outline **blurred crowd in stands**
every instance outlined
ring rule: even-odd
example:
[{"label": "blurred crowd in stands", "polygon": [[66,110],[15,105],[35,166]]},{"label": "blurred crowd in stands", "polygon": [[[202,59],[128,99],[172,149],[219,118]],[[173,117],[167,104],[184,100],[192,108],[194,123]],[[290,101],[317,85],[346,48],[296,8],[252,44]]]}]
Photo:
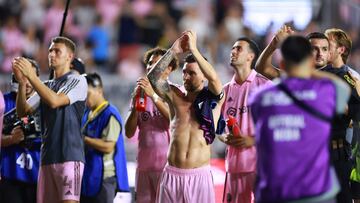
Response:
[{"label": "blurred crowd in stands", "polygon": [[[161,0],[72,0],[66,22],[64,35],[69,37],[75,41],[78,47],[77,54],[85,63],[88,72],[95,71],[107,73],[114,73],[131,80],[143,75],[144,69],[141,59],[143,52],[150,47],[159,46],[166,48],[185,30],[190,29],[197,31],[199,46],[205,54],[222,75],[232,73],[228,66],[229,48],[236,39],[242,36],[246,36],[255,40],[263,48],[277,29],[270,24],[267,32],[261,35],[257,34],[248,26],[244,25],[243,21],[245,8],[241,0]],[[43,74],[48,73],[47,58],[47,50],[50,38],[59,34],[66,0],[0,0],[0,73],[11,73],[11,60],[16,56],[23,55],[38,60]],[[336,8],[338,12],[334,12],[334,18],[339,19],[333,26],[346,30],[353,40],[353,48],[350,56],[349,65],[359,71],[360,67],[360,54],[359,25],[352,23],[353,13],[360,13],[360,0],[350,0],[346,1],[333,1],[340,6]],[[305,29],[297,31],[305,34],[314,31],[322,32],[327,28],[323,24],[325,11],[321,9]],[[287,23],[292,26],[292,21]],[[322,0],[320,4],[326,1]]]}]

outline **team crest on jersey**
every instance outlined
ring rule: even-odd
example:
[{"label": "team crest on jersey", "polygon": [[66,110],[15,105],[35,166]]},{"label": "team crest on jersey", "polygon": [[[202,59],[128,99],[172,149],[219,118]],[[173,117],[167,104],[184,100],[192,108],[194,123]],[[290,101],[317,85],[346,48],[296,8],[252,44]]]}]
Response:
[{"label": "team crest on jersey", "polygon": [[142,121],[146,121],[150,119],[152,117],[162,116],[160,112],[161,111],[156,110],[152,112],[152,115],[151,112],[147,111],[141,113],[141,117],[140,115]]},{"label": "team crest on jersey", "polygon": [[241,114],[248,113],[250,109],[250,107],[248,106],[241,106],[243,107],[239,107],[238,109],[233,107],[229,107],[226,112],[228,114],[226,115],[236,116],[237,113]]}]

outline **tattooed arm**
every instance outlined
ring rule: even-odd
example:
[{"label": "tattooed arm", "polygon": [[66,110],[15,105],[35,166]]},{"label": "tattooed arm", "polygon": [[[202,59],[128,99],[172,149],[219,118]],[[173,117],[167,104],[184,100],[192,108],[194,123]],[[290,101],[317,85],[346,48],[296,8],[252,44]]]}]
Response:
[{"label": "tattooed arm", "polygon": [[169,84],[166,78],[162,77],[163,72],[167,69],[170,63],[177,54],[185,52],[187,50],[186,43],[183,39],[183,35],[181,37],[177,39],[169,50],[163,55],[149,72],[147,76],[155,92],[163,99],[172,101],[172,92]]},{"label": "tattooed arm", "polygon": [[167,80],[162,75],[166,68],[167,69],[170,63],[174,57],[174,53],[170,48],[159,60],[156,64],[149,72],[147,76],[155,92],[162,98],[167,100],[168,99],[172,100],[171,99],[170,90],[170,86]]}]

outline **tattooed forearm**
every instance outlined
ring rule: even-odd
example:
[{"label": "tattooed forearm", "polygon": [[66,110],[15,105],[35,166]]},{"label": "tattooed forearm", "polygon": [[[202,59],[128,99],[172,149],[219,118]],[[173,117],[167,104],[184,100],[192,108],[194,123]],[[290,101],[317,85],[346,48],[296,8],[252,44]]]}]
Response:
[{"label": "tattooed forearm", "polygon": [[170,86],[168,82],[166,81],[168,80],[160,80],[162,81],[158,81],[157,84],[157,89],[161,91],[166,93],[170,91]]},{"label": "tattooed forearm", "polygon": [[174,53],[170,50],[168,50],[159,60],[155,65],[150,71],[147,75],[148,78],[151,84],[155,90],[162,95],[163,95],[169,92],[170,91],[170,87],[166,79],[164,79],[161,77],[164,71],[169,65],[171,61],[172,61],[174,57]]}]

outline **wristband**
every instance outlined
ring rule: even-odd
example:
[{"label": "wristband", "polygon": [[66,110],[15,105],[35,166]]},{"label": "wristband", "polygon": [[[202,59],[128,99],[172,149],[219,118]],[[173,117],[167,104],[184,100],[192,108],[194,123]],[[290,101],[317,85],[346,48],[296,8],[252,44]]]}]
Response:
[{"label": "wristband", "polygon": [[155,104],[159,99],[159,96],[154,92],[154,95],[153,93],[152,98]]}]

